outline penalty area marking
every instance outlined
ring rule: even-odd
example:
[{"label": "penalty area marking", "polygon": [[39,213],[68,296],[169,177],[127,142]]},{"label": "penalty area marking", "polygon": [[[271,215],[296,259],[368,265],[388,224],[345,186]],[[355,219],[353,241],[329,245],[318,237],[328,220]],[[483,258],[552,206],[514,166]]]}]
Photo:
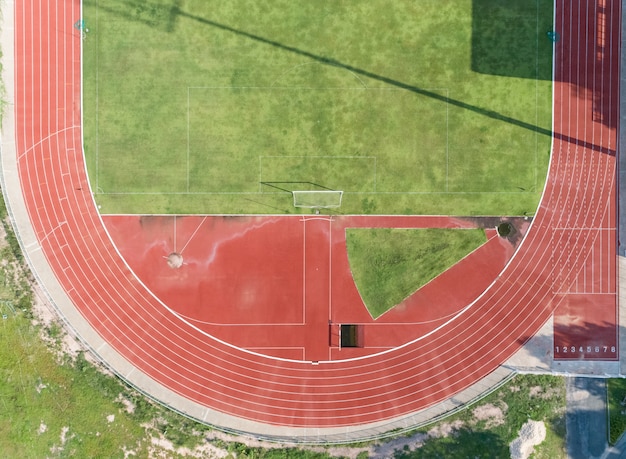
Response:
[{"label": "penalty area marking", "polygon": [[[349,172],[349,176],[336,178],[336,187],[345,191],[356,191],[342,185],[349,180],[350,175],[354,175],[354,167],[340,167],[341,163],[345,162],[353,166],[358,162],[364,162],[362,169],[370,172],[370,179],[365,181],[370,183],[371,190],[364,192],[376,193],[377,169],[377,156],[336,155],[321,155],[315,156],[293,155],[259,155],[259,193],[264,194],[263,188],[263,183],[281,183],[281,181],[287,182],[277,170],[287,168],[288,172],[286,174],[291,182],[310,183],[312,179],[307,173],[308,169],[305,169],[304,175],[299,176],[295,175],[293,171],[289,171],[290,163],[297,164],[306,161],[312,163],[311,166],[327,163],[331,170],[336,171],[344,170]],[[270,177],[264,177],[264,170],[268,170],[277,175]],[[336,163],[336,167],[332,167],[332,163]],[[267,165],[272,163],[277,163],[272,166]],[[331,172],[330,176],[337,175]],[[264,161],[266,166],[264,169]]]},{"label": "penalty area marking", "polygon": [[[196,99],[202,101],[202,97],[192,95],[192,91],[213,90],[221,91],[234,90],[281,91],[297,90],[343,91],[394,92],[406,92],[406,89],[398,88],[375,88],[353,87],[287,87],[265,86],[187,86],[186,139],[186,189],[189,193],[191,189],[191,152],[192,130],[191,126],[193,111],[191,105]],[[442,97],[445,101],[445,112],[443,112],[443,121],[445,132],[442,139],[445,159],[445,180],[442,192],[447,192],[449,176],[449,88],[425,88],[429,91],[443,93]],[[306,158],[366,158],[373,159],[373,177],[370,192],[377,192],[377,172],[378,166],[377,162],[380,155],[370,155],[366,156],[306,156]],[[261,182],[279,181],[272,178],[264,177],[263,158],[296,158],[296,156],[281,156],[259,155],[259,193],[263,192]],[[353,191],[348,187],[336,185],[346,191]],[[414,149],[417,149],[417,139],[414,139]],[[219,194],[222,192],[216,191],[208,194]],[[249,194],[244,192],[240,193]]]}]

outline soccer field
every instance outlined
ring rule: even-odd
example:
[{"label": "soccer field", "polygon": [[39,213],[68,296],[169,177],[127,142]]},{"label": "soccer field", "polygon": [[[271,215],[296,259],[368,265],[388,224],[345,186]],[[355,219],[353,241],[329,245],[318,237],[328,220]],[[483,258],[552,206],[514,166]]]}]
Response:
[{"label": "soccer field", "polygon": [[294,208],[291,190],[343,190],[341,207],[331,211],[343,213],[495,215],[534,215],[545,180],[550,150],[552,44],[545,34],[552,26],[552,0],[495,0],[344,1],[154,0],[144,2],[85,0],[84,81],[84,126],[85,150],[92,189],[103,213],[294,213],[312,210]]}]

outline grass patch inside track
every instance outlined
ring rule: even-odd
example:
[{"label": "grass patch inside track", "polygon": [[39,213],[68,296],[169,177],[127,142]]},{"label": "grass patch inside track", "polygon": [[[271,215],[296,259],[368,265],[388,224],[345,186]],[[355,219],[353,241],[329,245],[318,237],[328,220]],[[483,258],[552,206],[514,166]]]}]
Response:
[{"label": "grass patch inside track", "polygon": [[369,312],[375,318],[401,302],[411,294],[487,241],[483,229],[364,229],[346,229],[346,238],[350,265],[356,285]]},{"label": "grass patch inside track", "polygon": [[306,182],[345,192],[341,213],[493,215],[531,215],[535,211],[545,180],[550,149],[552,44],[545,34],[552,22],[552,0],[491,0],[330,2],[234,0],[226,3],[212,0],[153,0],[146,2],[84,0],[84,15],[88,31],[84,43],[84,143],[91,185],[103,213],[292,213],[291,195],[264,183]]}]

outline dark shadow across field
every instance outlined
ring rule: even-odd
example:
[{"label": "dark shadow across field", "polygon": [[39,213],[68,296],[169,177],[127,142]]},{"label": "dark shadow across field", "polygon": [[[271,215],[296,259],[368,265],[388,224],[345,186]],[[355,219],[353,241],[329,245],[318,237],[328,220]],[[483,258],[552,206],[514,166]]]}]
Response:
[{"label": "dark shadow across field", "polygon": [[[98,7],[127,19],[139,21],[167,32],[172,32],[180,17],[192,20],[198,23],[225,31],[308,58],[315,62],[344,69],[359,75],[445,103],[546,136],[551,136],[592,150],[614,155],[615,151],[592,144],[512,117],[422,88],[359,68],[326,56],[319,55],[232,27],[181,9],[181,0],[172,0],[172,4],[168,6],[147,2],[124,2],[126,8],[133,5],[139,12],[152,11],[152,17],[161,17],[164,22],[157,22],[140,16],[131,16],[122,8],[99,4]],[[515,1],[506,8],[513,8],[512,13],[503,17],[511,16],[511,21],[500,24],[494,24],[492,15],[488,14],[489,9],[496,0],[474,0],[473,8],[472,41],[472,70],[482,73],[526,78],[551,79],[552,68],[536,70],[534,57],[531,63],[524,63],[516,53],[518,48],[528,53],[530,48],[539,47],[542,52],[550,48],[551,44],[546,34],[542,33],[537,37],[539,41],[528,43],[529,37],[519,36],[511,36],[510,32],[515,28],[516,9],[520,8]],[[611,107],[606,101],[610,88],[602,87],[599,91],[592,88],[581,88],[593,91],[594,103],[598,108],[596,117],[601,120],[608,119],[615,123],[616,118],[603,113]],[[610,35],[610,28],[606,27],[603,32]],[[96,0],[85,0],[86,5]],[[502,55],[508,57],[502,62]],[[555,46],[562,46],[561,42]]]},{"label": "dark shadow across field", "polygon": [[[552,17],[542,17],[541,10],[553,4],[552,0],[520,1],[503,2],[499,0],[472,0],[472,46],[471,67],[474,72],[508,77],[545,80],[552,79],[552,68],[539,65],[538,56],[551,51],[552,43],[547,34],[553,30]],[[608,24],[606,17],[615,18],[620,16],[611,11],[614,2],[599,2],[592,0],[584,0],[580,2],[571,2],[570,8],[565,10],[565,21],[571,11],[576,18],[576,9],[580,9],[583,20],[578,25],[582,35],[590,38],[577,44],[568,37],[561,35],[562,31],[556,30],[558,38],[555,44],[557,51],[560,46],[565,50],[572,47],[588,48],[585,52],[595,56],[595,68],[605,68],[605,59],[611,59],[612,31],[618,24]],[[583,94],[593,101],[593,121],[601,123],[611,128],[616,128],[618,118],[610,113],[615,106],[610,99],[612,86],[590,77],[579,80],[576,72],[566,72],[561,75],[561,81],[572,84],[572,90]],[[535,33],[528,25],[537,22],[537,29]]]},{"label": "dark shadow across field", "polygon": [[322,185],[317,183],[309,182],[294,181],[282,182],[270,182],[262,181],[261,185],[281,191],[290,193],[296,190],[306,190],[313,191],[317,190],[332,191],[337,191],[333,189]]},{"label": "dark shadow across field", "polygon": [[[472,0],[472,46],[471,67],[474,72],[510,77],[545,80],[552,79],[552,69],[548,66],[538,66],[538,54],[550,53],[552,44],[545,34],[552,26],[552,17],[539,17],[539,8],[553,4],[552,0],[541,0],[506,2],[498,0]],[[539,20],[536,30],[531,26]]]}]

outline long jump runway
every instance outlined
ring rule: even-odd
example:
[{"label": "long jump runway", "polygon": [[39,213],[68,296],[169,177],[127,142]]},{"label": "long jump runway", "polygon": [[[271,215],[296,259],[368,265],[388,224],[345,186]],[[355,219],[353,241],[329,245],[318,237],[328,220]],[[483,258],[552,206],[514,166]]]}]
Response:
[{"label": "long jump runway", "polygon": [[[294,241],[305,264],[298,262],[301,282],[284,288],[285,297],[309,308],[295,307],[287,316],[277,313],[263,337],[253,332],[248,343],[231,344],[243,332],[220,336],[209,333],[213,323],[230,319],[219,311],[207,317],[195,305],[181,311],[166,302],[132,271],[133,260],[125,260],[109,235],[89,190],[81,144],[81,34],[73,25],[81,18],[80,0],[14,0],[14,43],[13,104],[14,128],[3,140],[3,174],[16,170],[22,194],[4,186],[25,252],[38,276],[51,269],[63,295],[48,287],[60,311],[99,355],[115,355],[108,363],[121,375],[159,398],[166,391],[167,403],[204,421],[253,432],[268,432],[266,425],[285,426],[293,434],[379,423],[412,413],[443,401],[488,375],[520,348],[555,313],[555,358],[617,360],[615,197],[620,1],[556,1],[555,28],[561,39],[555,44],[554,137],[548,180],[541,204],[521,246],[481,292],[463,300],[451,319],[442,322],[401,345],[347,359],[332,349],[333,341],[315,342],[317,333],[329,333],[329,326],[344,320],[327,305],[333,302],[334,269],[345,269],[340,252],[317,250],[342,237],[339,223],[323,220],[289,222],[308,234]],[[269,337],[282,322],[302,327],[302,342],[282,333],[279,349],[272,351]],[[267,287],[250,284],[251,291],[237,290],[243,303]],[[259,318],[241,313],[234,326],[256,324]],[[178,227],[190,235],[203,217],[189,217],[188,227]],[[254,225],[271,225],[271,217],[259,218]],[[172,250],[187,253],[182,238]],[[166,267],[166,253],[152,252]],[[212,216],[202,224],[222,224]],[[356,217],[344,224],[362,226]],[[305,288],[309,281],[316,285],[312,291]],[[280,290],[280,278],[271,290]],[[77,323],[88,322],[89,330]]]}]

